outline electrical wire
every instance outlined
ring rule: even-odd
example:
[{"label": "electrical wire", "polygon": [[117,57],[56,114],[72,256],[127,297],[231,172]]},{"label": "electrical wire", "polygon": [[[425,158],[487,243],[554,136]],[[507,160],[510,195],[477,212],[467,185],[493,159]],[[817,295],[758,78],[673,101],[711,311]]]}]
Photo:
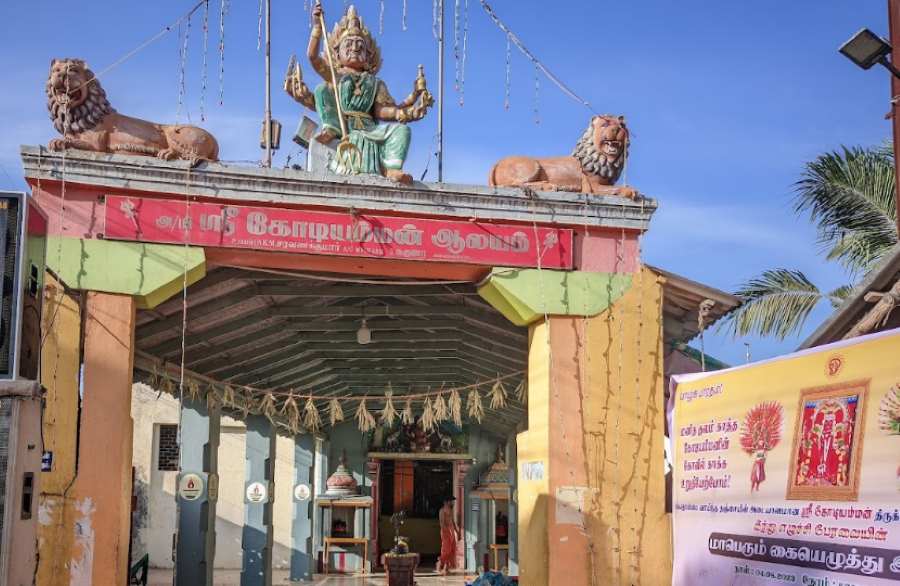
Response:
[{"label": "electrical wire", "polygon": [[598,114],[590,102],[578,95],[546,67],[524,44],[515,33],[511,31],[505,23],[501,21],[490,5],[484,0],[480,0],[481,4],[485,11],[498,28],[507,35],[507,37],[520,51],[529,60],[552,82],[565,94],[572,99],[589,109],[592,113]]},{"label": "electrical wire", "polygon": [[170,32],[175,28],[180,26],[185,20],[190,18],[197,10],[207,2],[207,0],[201,0],[189,10],[189,11],[167,26],[109,65],[95,74],[93,78],[84,82],[85,83],[71,91],[76,91],[100,78],[107,73],[126,62],[138,53],[158,40]]}]

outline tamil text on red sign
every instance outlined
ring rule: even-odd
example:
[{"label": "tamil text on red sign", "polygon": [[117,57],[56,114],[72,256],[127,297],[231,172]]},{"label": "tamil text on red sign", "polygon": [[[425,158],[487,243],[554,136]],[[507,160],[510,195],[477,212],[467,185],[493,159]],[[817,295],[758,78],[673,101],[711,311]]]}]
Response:
[{"label": "tamil text on red sign", "polygon": [[572,269],[572,231],[568,229],[476,222],[436,220],[330,212],[315,212],[295,209],[226,205],[215,203],[162,200],[110,195],[107,199],[105,237],[110,239],[220,247],[360,257],[482,264],[492,266],[536,267],[560,269]]}]

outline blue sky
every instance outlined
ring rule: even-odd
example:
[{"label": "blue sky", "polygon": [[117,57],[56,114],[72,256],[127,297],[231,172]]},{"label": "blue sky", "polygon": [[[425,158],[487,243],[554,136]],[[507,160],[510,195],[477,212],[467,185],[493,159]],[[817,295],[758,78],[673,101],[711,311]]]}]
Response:
[{"label": "blue sky", "polygon": [[[842,145],[876,145],[890,136],[888,75],[882,70],[860,71],[837,52],[837,47],[863,25],[886,35],[885,0],[761,0],[754,2],[635,0],[629,2],[493,0],[493,8],[543,62],[600,111],[626,115],[634,140],[626,180],[661,205],[642,244],[647,262],[728,291],[767,267],[800,268],[825,289],[844,283],[848,277],[817,255],[814,231],[791,211],[791,187],[808,159]],[[188,10],[194,0],[56,2],[36,0],[0,3],[3,43],[0,61],[6,82],[0,97],[0,188],[23,188],[17,145],[45,143],[55,136],[46,112],[43,87],[51,57],[82,57],[99,72]],[[509,110],[504,109],[507,43],[482,10],[478,0],[470,0],[464,106],[454,91],[454,0],[447,0],[447,106],[445,112],[445,181],[483,183],[493,161],[508,154],[566,155],[588,122],[589,113],[540,77],[536,95],[534,68],[513,47]],[[205,126],[220,139],[223,160],[259,160],[258,137],[263,108],[263,54],[257,51],[257,1],[232,0],[225,24],[224,104],[219,105],[218,0],[211,0],[207,87],[202,93],[202,9],[192,19],[185,71],[185,93],[179,119],[200,123],[201,96],[205,97]],[[102,82],[115,108],[124,113],[162,122],[179,118],[179,38],[176,30],[103,76]],[[384,32],[378,36],[385,63],[381,74],[398,100],[411,90],[418,62],[423,64],[435,94],[437,62],[430,0],[408,0],[408,30],[402,31],[402,0],[384,0]],[[291,52],[303,56],[309,33],[303,0],[273,0],[274,113],[290,136],[302,110],[280,91],[280,80]],[[707,351],[730,363],[742,362],[747,341],[756,360],[794,349],[801,338],[782,342],[711,335],[706,340]],[[437,121],[432,115],[413,127],[413,146],[406,166],[418,177],[425,169]],[[380,0],[356,1],[372,32],[379,30]],[[344,0],[325,0],[326,14],[332,22],[344,7]],[[283,165],[292,145],[286,138],[274,164]],[[809,331],[830,312],[823,306],[810,319]],[[309,84],[318,80],[301,57]]]}]

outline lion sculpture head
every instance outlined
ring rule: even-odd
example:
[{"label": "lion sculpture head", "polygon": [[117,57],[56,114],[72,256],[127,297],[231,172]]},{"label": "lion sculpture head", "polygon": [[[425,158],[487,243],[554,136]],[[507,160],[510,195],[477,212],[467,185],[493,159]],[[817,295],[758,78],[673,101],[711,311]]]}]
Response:
[{"label": "lion sculpture head", "polygon": [[585,173],[596,176],[606,185],[613,185],[617,181],[623,170],[627,156],[629,141],[629,133],[623,116],[602,115],[593,117],[589,125],[577,143],[572,155],[580,164]]},{"label": "lion sculpture head", "polygon": [[57,131],[63,135],[80,133],[93,128],[108,114],[114,112],[97,78],[82,59],[52,59],[46,87],[50,116]]}]

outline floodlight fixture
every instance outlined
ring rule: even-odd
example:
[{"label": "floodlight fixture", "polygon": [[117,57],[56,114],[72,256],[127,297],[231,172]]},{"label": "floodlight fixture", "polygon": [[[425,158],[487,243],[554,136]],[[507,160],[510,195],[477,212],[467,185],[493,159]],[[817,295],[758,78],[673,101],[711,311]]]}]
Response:
[{"label": "floodlight fixture", "polygon": [[304,148],[308,149],[313,136],[317,128],[317,124],[307,116],[303,116],[303,117],[292,140],[297,144]]},{"label": "floodlight fixture", "polygon": [[890,61],[889,56],[892,51],[892,46],[885,40],[866,28],[859,31],[839,48],[839,52],[845,56],[861,68],[867,70],[876,64],[880,64],[892,72],[895,76],[900,77],[900,73]]}]

